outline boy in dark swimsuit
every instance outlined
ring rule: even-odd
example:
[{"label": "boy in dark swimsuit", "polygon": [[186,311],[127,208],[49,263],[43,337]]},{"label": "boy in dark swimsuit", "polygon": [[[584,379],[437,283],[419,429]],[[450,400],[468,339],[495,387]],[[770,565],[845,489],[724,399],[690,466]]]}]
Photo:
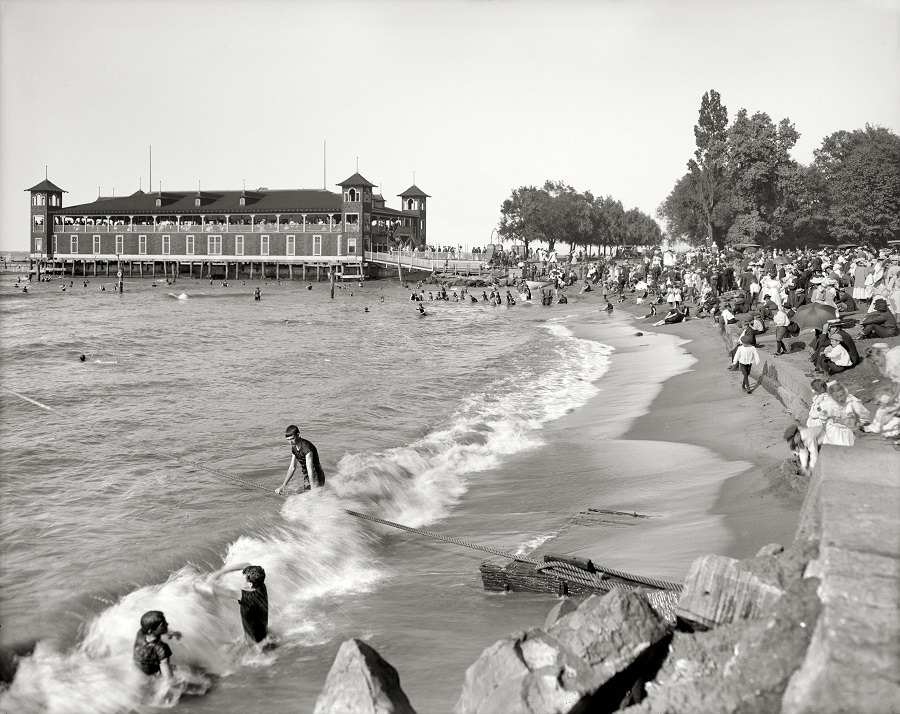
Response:
[{"label": "boy in dark swimsuit", "polygon": [[291,444],[292,459],[283,483],[275,492],[281,495],[293,476],[297,466],[299,464],[304,477],[304,490],[309,490],[312,482],[317,488],[325,485],[325,476],[319,460],[318,452],[314,444],[300,436],[299,428],[295,425],[290,425],[286,428],[285,435]]},{"label": "boy in dark swimsuit", "polygon": [[250,642],[260,643],[268,636],[268,596],[265,581],[266,574],[261,566],[241,563],[223,568],[210,575],[210,580],[214,581],[224,574],[240,570],[245,577],[240,590],[212,583],[205,590],[195,584],[195,589],[204,594],[211,594],[217,597],[238,599],[242,626],[246,637]]}]

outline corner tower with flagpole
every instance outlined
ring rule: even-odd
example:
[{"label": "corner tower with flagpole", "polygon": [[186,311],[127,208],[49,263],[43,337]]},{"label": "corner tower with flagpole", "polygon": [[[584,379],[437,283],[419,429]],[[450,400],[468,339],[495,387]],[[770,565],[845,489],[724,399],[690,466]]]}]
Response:
[{"label": "corner tower with flagpole", "polygon": [[416,232],[414,238],[414,242],[418,245],[427,245],[426,220],[426,199],[431,197],[415,185],[415,181],[411,186],[399,195],[401,199],[401,210],[406,216],[415,217],[416,220],[409,221],[410,226],[415,228]]}]

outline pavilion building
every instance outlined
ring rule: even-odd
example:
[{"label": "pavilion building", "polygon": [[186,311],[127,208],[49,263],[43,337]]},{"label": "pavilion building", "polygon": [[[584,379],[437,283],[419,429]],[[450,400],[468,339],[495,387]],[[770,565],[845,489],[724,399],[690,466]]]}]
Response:
[{"label": "pavilion building", "polygon": [[400,195],[401,209],[389,208],[372,183],[357,172],[339,184],[341,193],[321,189],[190,191],[137,192],[123,197],[101,197],[90,203],[63,207],[63,190],[47,179],[27,190],[31,194],[30,255],[45,271],[87,275],[110,272],[110,265],[131,275],[188,273],[211,276],[238,277],[241,273],[293,277],[298,269],[305,280],[313,270],[317,279],[333,272],[339,277],[362,277],[366,275],[365,253],[397,247],[421,248],[426,245],[426,194],[414,184]]}]

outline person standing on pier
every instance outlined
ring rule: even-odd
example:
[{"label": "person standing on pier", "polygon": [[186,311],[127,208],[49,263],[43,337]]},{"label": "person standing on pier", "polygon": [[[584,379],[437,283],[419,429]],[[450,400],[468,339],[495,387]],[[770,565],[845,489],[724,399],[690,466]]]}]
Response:
[{"label": "person standing on pier", "polygon": [[310,490],[312,482],[317,487],[323,487],[325,483],[325,475],[320,463],[318,452],[314,444],[300,436],[299,428],[293,424],[286,427],[285,436],[291,443],[292,458],[284,482],[275,492],[281,495],[294,474],[298,463],[304,476],[303,491]]}]

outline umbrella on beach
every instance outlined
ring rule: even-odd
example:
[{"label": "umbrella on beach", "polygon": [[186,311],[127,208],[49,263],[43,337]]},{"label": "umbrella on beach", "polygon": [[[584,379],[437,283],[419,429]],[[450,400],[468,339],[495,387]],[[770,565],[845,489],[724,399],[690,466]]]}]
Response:
[{"label": "umbrella on beach", "polygon": [[792,319],[800,328],[801,330],[811,328],[818,330],[822,330],[826,322],[837,318],[837,311],[834,307],[821,303],[813,303],[802,305],[797,308]]}]

